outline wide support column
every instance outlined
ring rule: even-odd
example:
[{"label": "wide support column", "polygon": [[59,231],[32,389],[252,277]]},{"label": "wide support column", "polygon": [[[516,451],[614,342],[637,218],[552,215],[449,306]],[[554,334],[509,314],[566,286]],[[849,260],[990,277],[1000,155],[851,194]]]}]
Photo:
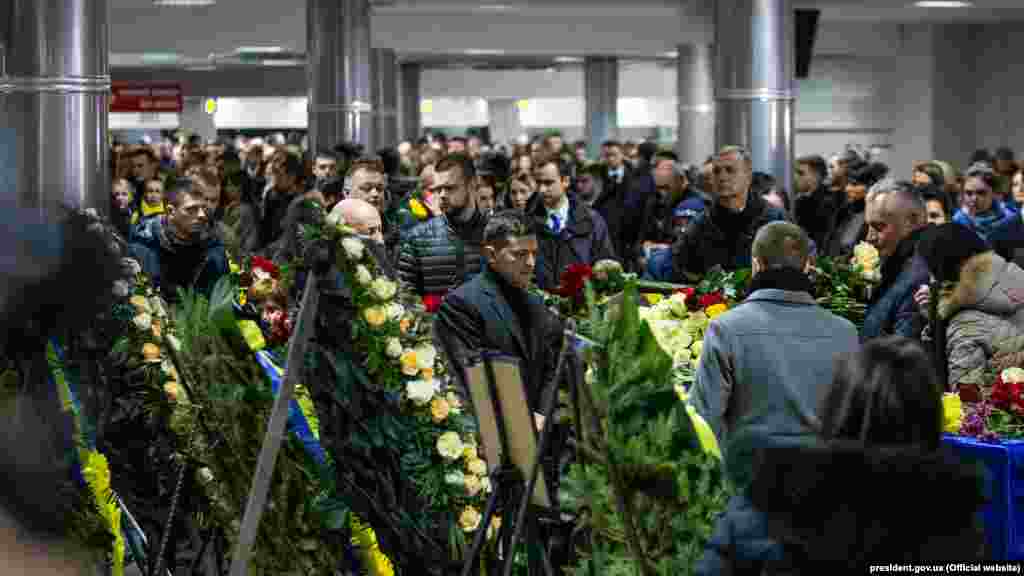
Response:
[{"label": "wide support column", "polygon": [[790,0],[718,0],[715,4],[715,18],[716,140],[719,147],[726,145],[742,145],[751,152],[754,170],[769,173],[791,194],[793,183],[794,100],[793,82],[794,60],[793,34],[794,18]]},{"label": "wide support column", "polygon": [[678,114],[677,148],[676,152],[682,162],[699,164],[714,152],[715,145],[714,84],[713,68],[714,56],[713,46],[705,44],[690,44],[678,46],[677,76]]},{"label": "wide support column", "polygon": [[9,129],[6,140],[13,141],[14,149],[6,154],[12,160],[7,177],[15,183],[14,190],[2,189],[3,200],[45,214],[62,205],[95,209],[105,215],[110,208],[110,180],[108,128],[110,81],[108,62],[108,37],[109,15],[107,0],[11,0],[0,4],[0,42],[6,65],[0,80],[0,134]]},{"label": "wide support column", "polygon": [[374,103],[376,126],[376,143],[377,147],[396,146],[399,139],[397,105],[398,101],[397,78],[397,64],[395,51],[391,49],[373,49],[374,61]]},{"label": "wide support column", "polygon": [[401,64],[401,105],[400,109],[401,133],[405,138],[415,142],[421,135],[420,85],[422,66],[418,63],[409,62]]},{"label": "wide support column", "polygon": [[307,71],[309,91],[308,106],[309,120],[308,124],[310,149],[330,148],[343,141],[352,141],[363,145],[368,152],[374,151],[373,92],[372,70],[373,66],[370,39],[369,0],[307,0]]},{"label": "wide support column", "polygon": [[593,158],[598,157],[602,142],[617,136],[618,64],[616,57],[586,57],[584,65],[584,89],[586,105],[586,118],[587,122],[585,136],[589,156]]}]

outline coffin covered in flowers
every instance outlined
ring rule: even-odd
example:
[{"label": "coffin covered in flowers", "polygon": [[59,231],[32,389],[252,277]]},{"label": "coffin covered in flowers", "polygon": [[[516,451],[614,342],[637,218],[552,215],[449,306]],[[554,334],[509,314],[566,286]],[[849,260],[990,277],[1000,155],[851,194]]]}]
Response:
[{"label": "coffin covered in flowers", "polygon": [[989,393],[978,402],[962,402],[958,394],[945,394],[943,398],[945,427],[944,443],[964,458],[979,463],[985,470],[985,496],[989,500],[982,513],[987,545],[993,558],[1003,560],[1024,560],[1024,368],[1008,368],[997,375]]}]

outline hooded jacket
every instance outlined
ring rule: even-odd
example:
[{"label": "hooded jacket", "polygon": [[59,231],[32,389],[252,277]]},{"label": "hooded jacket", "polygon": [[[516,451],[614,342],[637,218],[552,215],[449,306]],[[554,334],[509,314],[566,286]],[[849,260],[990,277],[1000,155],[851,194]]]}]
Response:
[{"label": "hooded jacket", "polygon": [[867,447],[851,441],[807,447],[766,448],[755,455],[755,480],[748,492],[733,497],[718,524],[695,571],[697,575],[730,574],[740,575],[787,574],[795,575],[865,573],[869,564],[889,564],[967,562],[985,559],[984,536],[975,518],[984,501],[980,469],[962,462],[944,448],[930,453],[913,446]]},{"label": "hooded jacket", "polygon": [[138,227],[135,242],[129,245],[129,251],[141,264],[143,271],[160,290],[163,297],[170,302],[177,302],[177,289],[193,289],[209,298],[217,280],[229,272],[224,244],[209,227],[193,242],[187,243],[174,239],[167,229],[166,215],[149,220]]},{"label": "hooded jacket", "polygon": [[958,283],[940,298],[938,312],[941,319],[946,322],[946,349],[950,384],[974,384],[980,386],[990,383],[986,376],[991,358],[997,354],[1024,351],[1024,270],[990,251],[970,257],[962,266]]}]

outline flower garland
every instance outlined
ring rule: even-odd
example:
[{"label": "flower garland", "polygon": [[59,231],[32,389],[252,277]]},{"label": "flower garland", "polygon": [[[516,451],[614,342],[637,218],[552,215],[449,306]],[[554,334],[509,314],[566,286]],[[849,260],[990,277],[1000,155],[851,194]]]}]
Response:
[{"label": "flower garland", "polygon": [[76,475],[80,475],[84,485],[91,495],[90,499],[112,541],[109,553],[112,576],[123,576],[125,564],[125,542],[121,524],[121,511],[112,493],[110,469],[106,458],[94,448],[94,443],[85,430],[82,419],[81,407],[78,402],[70,375],[65,370],[63,351],[56,342],[50,340],[47,345],[46,357],[49,368],[49,380],[56,387],[63,411],[71,420],[76,439],[75,459],[76,465]]},{"label": "flower garland", "polygon": [[410,470],[411,479],[433,512],[456,511],[460,528],[467,534],[479,528],[481,517],[480,510],[491,488],[487,464],[477,450],[478,443],[472,415],[463,411],[462,402],[455,390],[444,380],[445,366],[433,345],[428,317],[417,311],[418,305],[406,306],[401,302],[397,284],[384,276],[362,242],[351,228],[342,225],[325,227],[324,233],[338,246],[336,265],[352,292],[352,300],[357,312],[352,325],[352,336],[358,351],[364,356],[365,368],[375,383],[383,389],[400,395],[407,415],[415,420],[424,445],[433,447],[432,467]]},{"label": "flower garland", "polygon": [[987,441],[995,441],[1024,438],[1024,369],[1017,367],[1011,367],[1003,370],[997,375],[988,395],[979,402],[963,402],[958,394],[948,393],[943,396],[944,422],[944,432],[974,437]]}]

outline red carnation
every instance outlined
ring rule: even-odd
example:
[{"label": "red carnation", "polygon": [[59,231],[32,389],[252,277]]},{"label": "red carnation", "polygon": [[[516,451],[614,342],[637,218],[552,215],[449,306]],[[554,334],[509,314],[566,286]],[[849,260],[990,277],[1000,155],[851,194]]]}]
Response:
[{"label": "red carnation", "polygon": [[279,269],[271,260],[258,256],[253,256],[251,262],[251,266],[253,270],[260,270],[268,274],[274,279],[279,279],[280,273]]},{"label": "red carnation", "polygon": [[716,304],[725,304],[725,299],[721,293],[716,291],[711,293],[706,294],[700,297],[699,302],[700,308],[705,309]]},{"label": "red carnation", "polygon": [[443,300],[443,296],[439,294],[427,294],[422,297],[422,302],[427,312],[432,314],[438,310]]},{"label": "red carnation", "polygon": [[591,265],[581,264],[573,264],[568,266],[562,274],[560,284],[554,292],[564,297],[570,298],[576,296],[582,291],[586,281],[593,276],[593,271]]},{"label": "red carnation", "polygon": [[1000,375],[996,380],[991,390],[990,399],[993,405],[998,408],[1009,411],[1016,406],[1022,406],[1022,401],[1021,397],[1022,389],[1021,383],[1005,383]]}]

